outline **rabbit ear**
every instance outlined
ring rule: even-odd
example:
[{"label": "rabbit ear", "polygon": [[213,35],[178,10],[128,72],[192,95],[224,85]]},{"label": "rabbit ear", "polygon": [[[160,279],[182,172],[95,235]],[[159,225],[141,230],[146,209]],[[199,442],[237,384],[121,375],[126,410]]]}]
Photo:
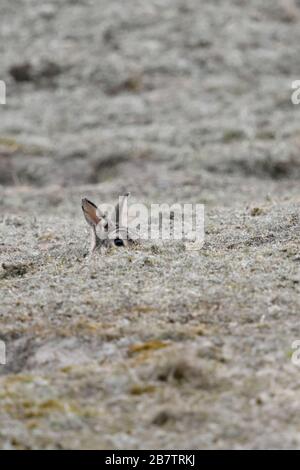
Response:
[{"label": "rabbit ear", "polygon": [[86,198],[82,198],[82,209],[86,220],[88,224],[94,227],[100,222],[101,218],[97,206]]},{"label": "rabbit ear", "polygon": [[125,204],[127,204],[128,197],[130,196],[130,193],[126,193],[125,195],[119,197],[119,201],[115,207],[116,224],[118,227],[121,223],[123,215],[124,207],[125,209]]}]

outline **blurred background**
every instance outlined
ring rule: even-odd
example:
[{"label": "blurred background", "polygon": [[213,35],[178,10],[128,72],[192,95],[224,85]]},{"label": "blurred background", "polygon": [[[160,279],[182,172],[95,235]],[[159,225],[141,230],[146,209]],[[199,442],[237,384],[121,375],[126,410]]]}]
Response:
[{"label": "blurred background", "polygon": [[291,104],[291,84],[299,75],[299,9],[293,0],[263,1],[204,1],[189,0],[113,1],[71,0],[42,2],[31,0],[25,2],[1,0],[0,78],[7,83],[7,105],[1,106],[0,135],[0,184],[7,186],[26,186],[41,188],[56,185],[56,198],[60,188],[115,182],[117,186],[129,186],[136,193],[163,192],[165,198],[174,197],[175,186],[181,186],[179,198],[197,197],[212,203],[221,200],[231,203],[238,198],[248,198],[267,191],[282,191],[275,181],[294,179],[300,177],[299,154],[299,109]]}]

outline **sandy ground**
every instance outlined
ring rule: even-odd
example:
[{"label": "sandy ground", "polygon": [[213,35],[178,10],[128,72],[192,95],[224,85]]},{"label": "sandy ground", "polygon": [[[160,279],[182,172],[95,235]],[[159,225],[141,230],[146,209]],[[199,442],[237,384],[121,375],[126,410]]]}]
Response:
[{"label": "sandy ground", "polygon": [[[101,0],[27,2],[0,1],[0,78],[7,82],[7,104],[0,107],[0,337],[7,344],[7,366],[0,365],[0,448],[98,448],[171,448],[300,448],[299,386],[300,369],[291,362],[292,342],[299,339],[300,286],[299,251],[300,108],[291,104],[291,82],[300,78],[300,8],[288,1],[190,0],[115,1]],[[182,243],[147,243],[131,250],[117,250],[87,260],[88,233],[79,202],[84,195],[98,203],[110,202],[129,189],[134,201],[204,203],[206,215],[205,244],[201,251],[186,251]]]}]

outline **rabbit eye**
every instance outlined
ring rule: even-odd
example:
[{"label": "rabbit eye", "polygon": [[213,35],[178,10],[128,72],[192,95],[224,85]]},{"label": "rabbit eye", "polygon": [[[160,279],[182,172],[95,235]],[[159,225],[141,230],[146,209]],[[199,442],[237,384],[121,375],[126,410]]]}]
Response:
[{"label": "rabbit eye", "polygon": [[124,241],[122,239],[118,238],[117,237],[114,241],[115,246],[121,247],[119,246],[124,246]]}]

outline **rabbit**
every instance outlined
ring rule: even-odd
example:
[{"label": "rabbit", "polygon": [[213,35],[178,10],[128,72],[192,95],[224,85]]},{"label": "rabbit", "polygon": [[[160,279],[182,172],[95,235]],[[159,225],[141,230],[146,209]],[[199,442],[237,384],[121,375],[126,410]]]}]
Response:
[{"label": "rabbit", "polygon": [[115,208],[114,214],[106,214],[100,211],[96,205],[86,198],[82,198],[82,208],[86,221],[91,229],[91,233],[90,256],[98,249],[103,253],[113,246],[120,247],[128,247],[138,243],[130,232],[127,225],[122,225],[124,208],[130,193],[128,193],[121,197]]}]

